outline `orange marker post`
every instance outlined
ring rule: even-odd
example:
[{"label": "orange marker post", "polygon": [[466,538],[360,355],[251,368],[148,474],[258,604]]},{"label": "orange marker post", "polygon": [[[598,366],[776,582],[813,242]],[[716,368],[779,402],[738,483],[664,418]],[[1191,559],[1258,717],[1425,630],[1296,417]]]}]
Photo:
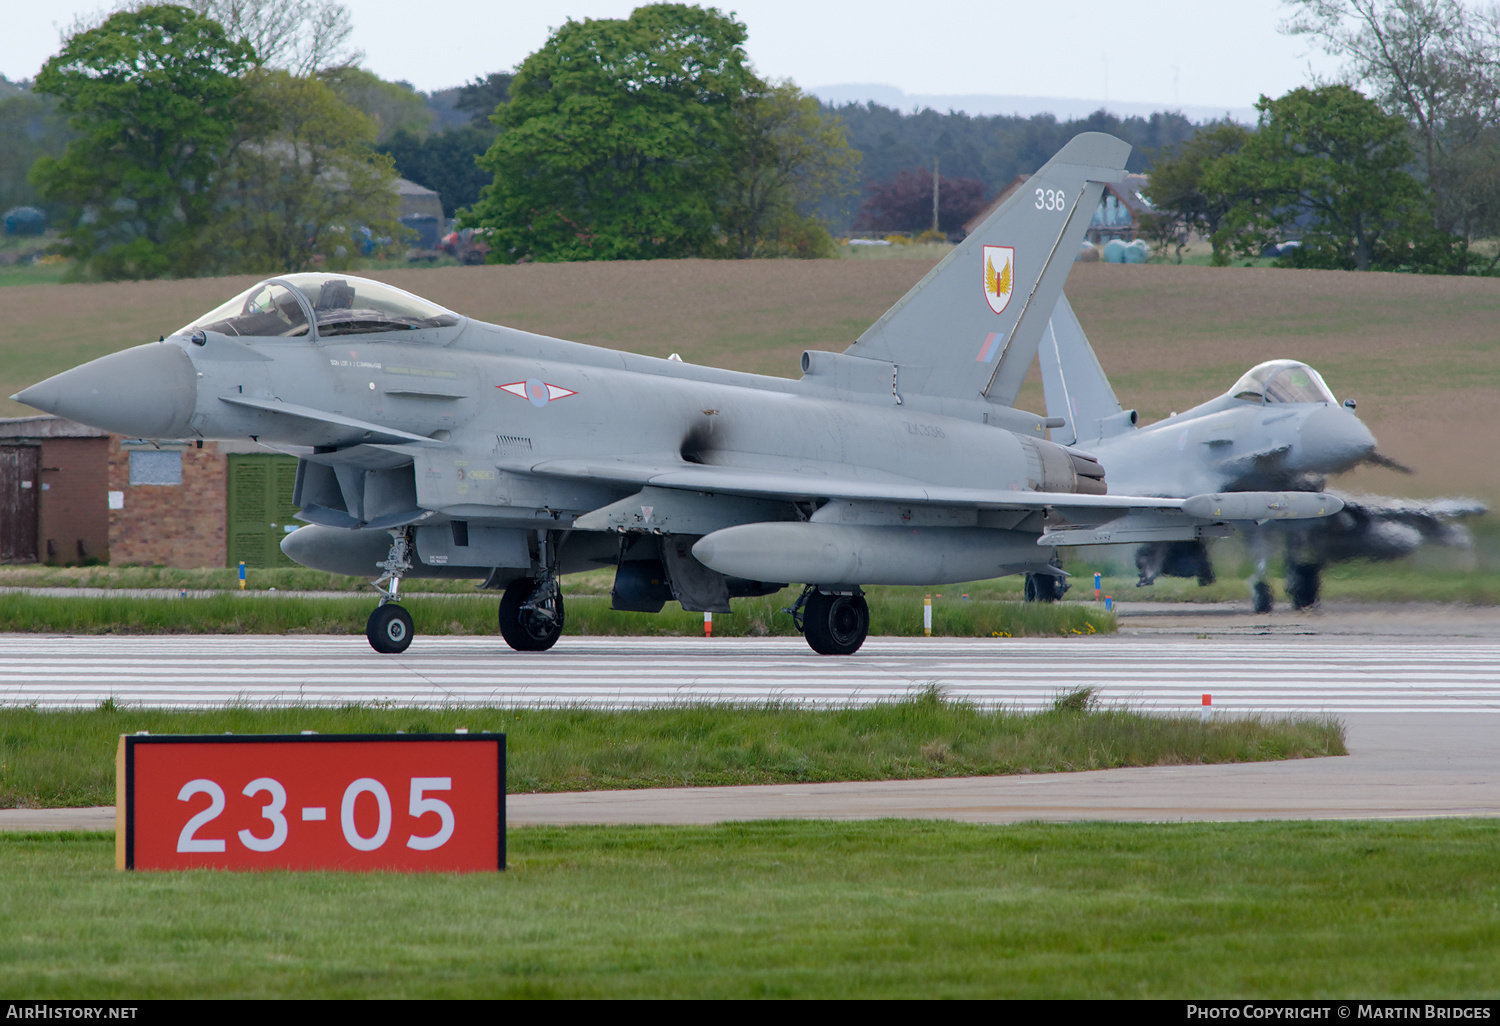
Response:
[{"label": "orange marker post", "polygon": [[924,628],[924,636],[930,637],[932,633],[932,596],[929,594],[924,597],[924,612],[923,616]]},{"label": "orange marker post", "polygon": [[705,611],[704,616],[704,634],[705,638],[712,638],[712,612]]}]

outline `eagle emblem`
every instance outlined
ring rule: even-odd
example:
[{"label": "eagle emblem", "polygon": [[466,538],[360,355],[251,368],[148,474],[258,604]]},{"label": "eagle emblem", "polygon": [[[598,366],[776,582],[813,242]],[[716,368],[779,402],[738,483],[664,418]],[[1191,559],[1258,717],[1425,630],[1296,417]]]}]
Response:
[{"label": "eagle emblem", "polygon": [[982,247],[983,261],[983,278],[985,297],[993,313],[1000,314],[1007,308],[1013,292],[1015,248],[987,245]]}]

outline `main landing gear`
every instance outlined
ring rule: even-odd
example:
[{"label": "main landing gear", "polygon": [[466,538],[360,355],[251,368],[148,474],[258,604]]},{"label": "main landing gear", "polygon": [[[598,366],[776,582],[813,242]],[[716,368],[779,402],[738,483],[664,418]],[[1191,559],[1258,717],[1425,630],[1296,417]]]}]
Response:
[{"label": "main landing gear", "polygon": [[1070,586],[1062,577],[1042,573],[1026,573],[1024,580],[1024,600],[1028,602],[1039,602],[1050,603],[1058,601]]},{"label": "main landing gear", "polygon": [[[558,584],[555,545],[545,538],[539,540],[541,550],[540,569],[536,574],[513,581],[506,587],[499,606],[498,625],[504,639],[515,651],[540,652],[551,648],[560,636],[565,622],[564,600]],[[414,636],[413,622],[410,614],[398,603],[400,580],[411,571],[414,546],[414,531],[409,527],[390,531],[392,543],[387,559],[378,565],[384,572],[373,584],[382,592],[380,603],[367,620],[366,634],[371,647],[382,654],[399,654],[409,647]]]},{"label": "main landing gear", "polygon": [[499,608],[498,620],[501,635],[510,647],[521,652],[540,652],[551,648],[560,636],[565,622],[564,601],[555,575],[549,575],[538,581],[532,578],[521,578],[506,586]]},{"label": "main landing gear", "polygon": [[868,634],[870,619],[868,605],[861,590],[857,587],[846,593],[827,593],[809,584],[792,608],[786,610],[813,650],[823,655],[850,655],[861,647]]}]

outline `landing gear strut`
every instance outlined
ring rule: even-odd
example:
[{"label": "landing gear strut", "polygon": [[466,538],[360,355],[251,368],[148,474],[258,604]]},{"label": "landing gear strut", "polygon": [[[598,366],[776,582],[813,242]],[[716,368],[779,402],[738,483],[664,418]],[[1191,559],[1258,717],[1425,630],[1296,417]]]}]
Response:
[{"label": "landing gear strut", "polygon": [[848,655],[857,651],[867,637],[869,628],[869,610],[862,591],[856,587],[852,593],[829,594],[809,584],[792,608],[787,610],[813,650],[823,655]]},{"label": "landing gear strut", "polygon": [[368,619],[366,632],[369,643],[375,651],[384,654],[395,654],[403,652],[410,646],[414,633],[412,618],[406,610],[398,604],[400,579],[411,570],[412,533],[410,527],[390,531],[393,540],[387,559],[379,565],[385,573],[373,583],[383,592],[380,603]]}]

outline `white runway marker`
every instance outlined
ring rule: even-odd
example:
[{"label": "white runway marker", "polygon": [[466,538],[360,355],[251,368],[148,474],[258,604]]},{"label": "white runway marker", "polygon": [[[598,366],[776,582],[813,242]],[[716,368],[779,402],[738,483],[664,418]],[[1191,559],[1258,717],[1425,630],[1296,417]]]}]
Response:
[{"label": "white runway marker", "polygon": [[1423,641],[1287,637],[1199,640],[1161,638],[981,639],[872,638],[854,657],[820,657],[809,652],[801,639],[564,638],[553,651],[535,656],[513,652],[498,638],[423,637],[401,656],[380,656],[355,637],[62,637],[11,635],[0,637],[0,705],[84,709],[111,698],[121,705],[184,708],[384,702],[405,706],[490,705],[629,707],[686,702],[860,704],[901,698],[934,683],[948,696],[988,707],[1043,708],[1061,693],[1092,685],[1105,703],[1185,713],[1202,709],[1202,694],[1212,691],[1215,713],[1500,712],[1500,643],[1464,640]]}]

